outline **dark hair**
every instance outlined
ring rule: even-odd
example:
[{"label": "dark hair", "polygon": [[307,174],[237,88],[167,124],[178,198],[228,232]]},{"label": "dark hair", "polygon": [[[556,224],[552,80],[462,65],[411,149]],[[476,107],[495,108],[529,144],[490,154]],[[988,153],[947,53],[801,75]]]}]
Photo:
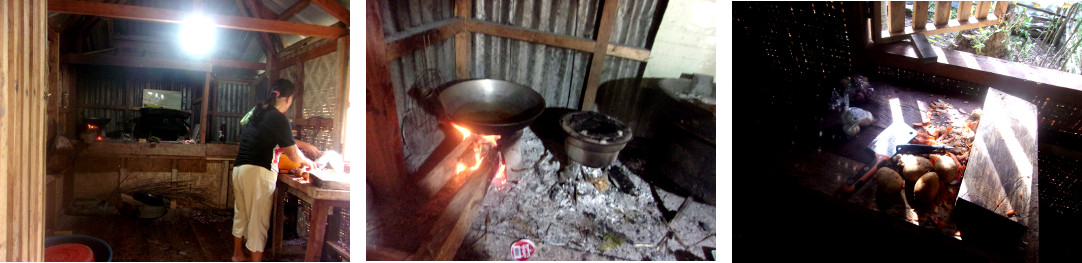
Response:
[{"label": "dark hair", "polygon": [[258,122],[266,111],[273,108],[278,97],[288,97],[294,95],[295,89],[294,85],[291,81],[284,79],[279,79],[272,84],[271,85],[270,90],[271,90],[266,99],[255,107],[251,122]]}]

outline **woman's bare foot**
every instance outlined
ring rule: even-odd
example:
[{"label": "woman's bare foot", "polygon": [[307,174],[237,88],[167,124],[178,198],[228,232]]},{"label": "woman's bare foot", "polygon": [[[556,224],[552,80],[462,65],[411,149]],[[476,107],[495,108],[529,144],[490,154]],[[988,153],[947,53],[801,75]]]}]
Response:
[{"label": "woman's bare foot", "polygon": [[250,259],[242,255],[243,256],[232,256],[231,259],[234,262],[246,262],[250,261]]}]

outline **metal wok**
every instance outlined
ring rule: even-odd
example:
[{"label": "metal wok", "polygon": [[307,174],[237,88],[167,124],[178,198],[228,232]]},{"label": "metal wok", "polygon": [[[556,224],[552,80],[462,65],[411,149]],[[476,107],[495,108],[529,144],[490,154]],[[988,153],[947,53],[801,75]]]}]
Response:
[{"label": "metal wok", "polygon": [[522,129],[527,126],[542,113],[546,105],[543,97],[533,89],[514,83],[500,80],[486,79],[478,79],[459,82],[447,87],[440,92],[439,98],[444,114],[456,124],[477,133],[493,135],[498,134],[510,134]]}]

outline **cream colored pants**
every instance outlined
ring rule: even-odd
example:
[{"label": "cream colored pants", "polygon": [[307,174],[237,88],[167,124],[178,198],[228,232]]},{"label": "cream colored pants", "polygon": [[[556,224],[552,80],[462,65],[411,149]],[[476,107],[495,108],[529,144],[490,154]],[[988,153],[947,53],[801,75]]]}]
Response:
[{"label": "cream colored pants", "polygon": [[265,247],[273,203],[273,193],[275,189],[277,177],[275,173],[262,167],[254,165],[241,165],[233,169],[232,178],[235,201],[235,212],[232,231],[233,236],[240,238],[247,237],[246,247],[252,252],[263,252]]}]

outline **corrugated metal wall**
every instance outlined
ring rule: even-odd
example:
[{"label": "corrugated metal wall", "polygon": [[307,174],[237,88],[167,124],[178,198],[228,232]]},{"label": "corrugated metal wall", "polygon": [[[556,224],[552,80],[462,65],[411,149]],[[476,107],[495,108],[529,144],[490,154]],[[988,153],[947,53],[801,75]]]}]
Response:
[{"label": "corrugated metal wall", "polygon": [[[455,71],[454,42],[452,38],[437,42],[399,58],[389,63],[397,110],[404,146],[404,154],[407,172],[412,174],[444,138],[444,134],[439,130],[437,120],[429,113],[424,111],[414,98],[409,95],[409,90],[421,88],[431,88],[455,79]],[[385,36],[391,36],[408,29],[452,18],[454,1],[424,0],[394,1],[380,0],[381,21]]]},{"label": "corrugated metal wall", "polygon": [[[80,76],[75,83],[79,102],[83,107],[82,118],[108,118],[112,121],[103,129],[107,132],[120,130],[119,122],[132,121],[141,116],[138,110],[129,110],[94,108],[88,106],[95,105],[131,107],[142,107],[143,89],[151,89],[175,91],[181,91],[183,98],[182,109],[191,111],[191,103],[192,93],[198,87],[193,87],[190,82],[166,79],[156,80],[113,78],[80,72]],[[198,121],[198,114],[189,118],[189,124],[193,124]]]},{"label": "corrugated metal wall", "polygon": [[[591,57],[590,53],[474,33],[472,37],[471,64],[471,77],[501,79],[525,85],[538,91],[545,99],[548,107],[578,108],[581,102]],[[421,86],[435,86],[455,79],[455,67],[454,40],[448,39],[428,46],[389,63],[404,143],[407,171],[412,174],[444,137],[434,117],[423,111],[421,106],[409,95],[409,90]],[[599,0],[473,0],[474,19],[562,35],[590,39],[594,38],[601,6]],[[381,23],[386,36],[392,36],[407,29],[429,24],[453,17],[453,1],[412,0],[408,1],[393,1],[381,0]],[[638,1],[632,0],[620,0],[620,6],[611,38],[612,43],[644,48],[659,0]],[[609,80],[637,78],[644,63],[626,59],[610,57],[606,59],[605,69],[602,74],[602,84]]]},{"label": "corrugated metal wall", "polygon": [[[211,107],[212,111],[223,113],[245,114],[249,110],[256,104],[251,99],[252,87],[247,83],[243,82],[219,80],[214,88]],[[224,122],[225,139],[224,143],[234,143],[238,142],[240,129],[240,121],[241,117],[223,116],[211,116],[209,122],[214,124],[211,134],[207,141],[219,142],[219,136],[221,135],[222,125]]]}]

